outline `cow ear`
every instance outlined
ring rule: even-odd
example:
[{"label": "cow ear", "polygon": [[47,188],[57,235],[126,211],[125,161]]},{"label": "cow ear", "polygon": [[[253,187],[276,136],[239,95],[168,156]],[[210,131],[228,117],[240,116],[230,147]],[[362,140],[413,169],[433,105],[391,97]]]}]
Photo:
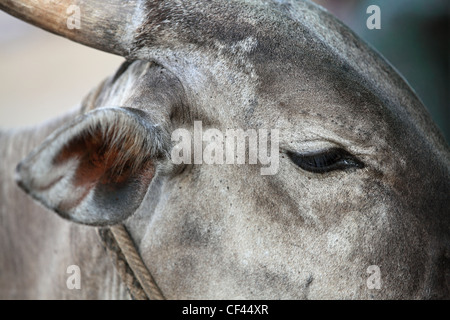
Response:
[{"label": "cow ear", "polygon": [[136,109],[124,108],[101,108],[76,118],[73,122],[54,133],[17,166],[16,179],[20,187],[37,200],[66,219],[84,224],[100,226],[112,225],[122,221],[134,213],[141,203],[156,172],[156,163],[164,157],[165,135],[160,127],[152,124],[145,113]]}]

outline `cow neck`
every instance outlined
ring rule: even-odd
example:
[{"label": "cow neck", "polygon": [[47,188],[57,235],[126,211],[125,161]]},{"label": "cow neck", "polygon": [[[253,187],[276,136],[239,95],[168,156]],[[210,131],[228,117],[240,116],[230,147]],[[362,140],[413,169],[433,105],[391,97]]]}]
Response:
[{"label": "cow neck", "polygon": [[138,252],[133,240],[123,224],[119,224],[114,226],[106,228],[98,228],[97,230],[102,242],[122,280],[126,286],[132,298],[136,300],[165,300],[164,296],[147,268]]}]

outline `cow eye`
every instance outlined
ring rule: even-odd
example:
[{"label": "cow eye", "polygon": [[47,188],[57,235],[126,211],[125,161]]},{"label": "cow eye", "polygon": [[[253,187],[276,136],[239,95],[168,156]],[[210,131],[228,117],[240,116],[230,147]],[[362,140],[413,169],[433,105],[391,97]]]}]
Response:
[{"label": "cow eye", "polygon": [[294,163],[304,170],[315,173],[324,173],[336,170],[343,170],[351,168],[363,168],[364,164],[354,156],[348,152],[340,148],[333,148],[322,151],[313,153],[302,154],[293,152],[287,152],[287,154]]}]

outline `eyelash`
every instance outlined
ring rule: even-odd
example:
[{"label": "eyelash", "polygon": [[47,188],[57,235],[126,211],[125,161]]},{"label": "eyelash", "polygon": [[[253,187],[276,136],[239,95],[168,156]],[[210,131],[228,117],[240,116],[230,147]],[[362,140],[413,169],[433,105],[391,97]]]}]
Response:
[{"label": "eyelash", "polygon": [[301,154],[293,152],[287,152],[287,154],[295,164],[304,170],[314,173],[324,173],[336,170],[343,170],[351,168],[364,168],[364,163],[348,152],[339,148],[333,148],[321,152],[306,154]]}]

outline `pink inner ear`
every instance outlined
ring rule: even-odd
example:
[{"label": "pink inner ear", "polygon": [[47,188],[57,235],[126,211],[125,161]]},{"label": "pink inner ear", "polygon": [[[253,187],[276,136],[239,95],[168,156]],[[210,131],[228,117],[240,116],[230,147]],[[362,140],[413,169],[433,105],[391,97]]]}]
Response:
[{"label": "pink inner ear", "polygon": [[98,127],[94,131],[82,132],[65,145],[53,162],[54,165],[62,164],[72,158],[78,158],[79,164],[72,180],[74,187],[86,190],[75,199],[67,199],[60,204],[59,209],[63,211],[67,211],[74,207],[78,206],[82,200],[86,197],[93,188],[104,193],[109,192],[112,197],[116,191],[124,188],[128,184],[133,183],[136,193],[144,192],[156,172],[152,160],[148,157],[142,157],[142,149],[138,148],[134,145],[134,139],[129,137],[123,138],[113,143],[111,137],[116,135],[112,134],[115,128],[110,128],[108,137],[104,135]]},{"label": "pink inner ear", "polygon": [[156,173],[156,159],[163,160],[165,155],[163,147],[164,143],[162,133],[148,120],[143,112],[124,108],[101,108],[79,117],[54,133],[18,165],[16,177],[18,185],[34,198],[62,217],[78,223],[100,226],[115,224],[128,218],[139,208]]}]

